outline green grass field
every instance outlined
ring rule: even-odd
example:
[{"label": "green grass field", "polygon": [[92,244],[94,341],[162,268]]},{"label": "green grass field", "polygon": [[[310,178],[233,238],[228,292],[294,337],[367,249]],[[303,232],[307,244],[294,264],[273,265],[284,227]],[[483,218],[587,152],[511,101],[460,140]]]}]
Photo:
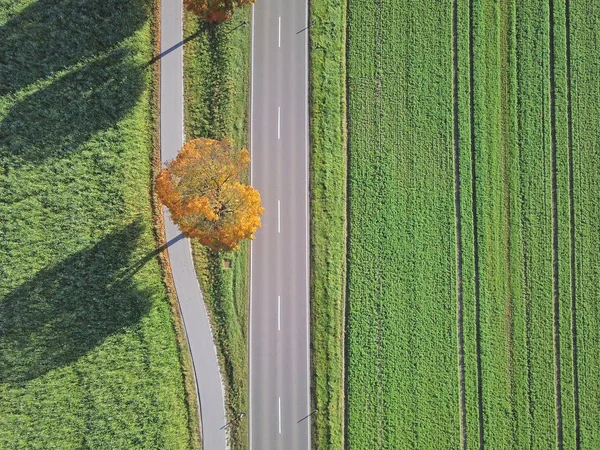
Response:
[{"label": "green grass field", "polygon": [[150,188],[154,124],[152,69],[147,64],[153,55],[152,3],[140,0],[82,2],[74,0],[1,2],[0,12],[0,399],[0,449],[40,448],[181,449],[193,447],[180,358],[171,311],[158,261],[153,227]]},{"label": "green grass field", "polygon": [[597,254],[598,195],[600,68],[592,50],[600,37],[600,7],[593,2],[543,1],[463,2],[398,2],[349,4],[348,45],[349,140],[348,375],[348,445],[358,448],[597,448],[600,444],[597,425],[600,413],[598,273],[600,269]]},{"label": "green grass field", "polygon": [[[209,25],[190,15],[185,20],[185,37],[194,36],[184,47],[186,111],[186,135],[188,139],[207,137],[217,139],[225,137],[231,138],[237,148],[248,147],[249,73],[250,49],[250,26],[240,26],[246,19],[249,23],[250,9],[237,10],[229,22],[217,25]],[[196,269],[212,322],[226,391],[227,412],[232,423],[229,429],[232,449],[246,449],[248,445],[248,419],[236,420],[242,412],[248,414],[248,367],[247,350],[249,282],[249,242],[243,242],[237,252],[215,253],[193,241],[192,245]],[[231,268],[224,268],[224,259],[230,260]]]}]

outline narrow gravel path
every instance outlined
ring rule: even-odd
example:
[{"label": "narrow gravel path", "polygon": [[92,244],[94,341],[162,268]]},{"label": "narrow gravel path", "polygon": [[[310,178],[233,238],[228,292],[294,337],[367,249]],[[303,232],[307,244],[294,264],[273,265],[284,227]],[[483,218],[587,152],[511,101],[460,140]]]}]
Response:
[{"label": "narrow gravel path", "polygon": [[[182,314],[194,369],[199,400],[202,432],[202,447],[206,450],[227,449],[227,430],[222,428],[226,423],[223,386],[218,364],[216,351],[203,297],[196,276],[193,264],[189,239],[181,237],[179,229],[172,222],[165,208],[165,225],[166,239],[169,243],[168,252],[176,291]],[[160,127],[161,159],[163,163],[174,158],[184,142],[183,112],[183,45],[182,4],[181,0],[161,0],[161,60],[160,95]]]}]

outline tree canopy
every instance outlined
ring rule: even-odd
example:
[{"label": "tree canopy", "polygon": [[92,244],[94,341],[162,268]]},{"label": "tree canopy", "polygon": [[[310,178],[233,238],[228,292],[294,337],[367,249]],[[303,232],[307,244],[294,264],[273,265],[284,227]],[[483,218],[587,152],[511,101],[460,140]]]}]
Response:
[{"label": "tree canopy", "polygon": [[189,141],[183,147],[176,158],[160,171],[156,179],[156,190],[161,201],[169,208],[172,219],[186,236],[199,239],[201,243],[216,251],[228,251],[236,249],[239,242],[246,238],[253,239],[253,234],[261,225],[260,216],[264,211],[258,191],[250,186],[242,184],[239,180],[240,173],[249,165],[250,159],[248,150],[235,151],[228,140],[215,140],[202,138]]},{"label": "tree canopy", "polygon": [[208,22],[221,22],[229,20],[235,8],[254,3],[255,0],[184,0],[187,9],[204,18]]}]

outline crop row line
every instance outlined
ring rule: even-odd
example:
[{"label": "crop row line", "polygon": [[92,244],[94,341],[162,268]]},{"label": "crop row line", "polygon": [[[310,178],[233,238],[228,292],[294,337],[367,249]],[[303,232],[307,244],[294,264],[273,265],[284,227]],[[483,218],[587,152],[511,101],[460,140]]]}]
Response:
[{"label": "crop row line", "polygon": [[473,247],[474,269],[475,322],[476,344],[477,372],[478,421],[479,429],[479,449],[484,450],[484,431],[482,374],[481,345],[480,306],[480,281],[478,224],[476,170],[475,133],[475,110],[474,106],[475,102],[474,81],[475,77],[474,70],[474,36],[473,32],[474,28],[474,0],[469,0],[469,60],[470,124],[471,171],[472,216],[473,238],[474,243]]},{"label": "crop row line", "polygon": [[452,24],[453,56],[453,104],[454,154],[454,190],[455,218],[456,248],[456,280],[457,314],[458,365],[459,387],[460,430],[461,442],[461,450],[467,450],[467,439],[466,424],[467,420],[466,409],[465,374],[464,359],[465,349],[464,351],[463,308],[463,272],[462,239],[461,209],[460,202],[461,197],[460,180],[459,116],[458,64],[458,7],[457,0],[453,0]]},{"label": "crop row line", "polygon": [[570,18],[570,0],[565,0],[566,70],[567,121],[568,176],[569,192],[569,207],[570,281],[571,321],[572,348],[574,413],[575,419],[575,437],[576,449],[580,449],[580,423],[579,394],[577,340],[577,335],[576,278],[575,249],[575,226],[574,193],[573,152],[573,137],[572,114],[571,91],[571,73]]},{"label": "crop row line", "polygon": [[[456,258],[457,349],[458,357],[460,428],[461,448],[465,450],[467,446],[467,416],[465,374],[464,306],[463,279],[463,239],[461,203],[460,158],[459,92],[458,1],[454,0],[452,4],[452,32],[453,94],[454,196],[455,216]],[[475,316],[477,386],[478,430],[479,449],[484,449],[484,432],[481,345],[480,306],[480,290],[478,236],[478,219],[477,204],[475,146],[474,74],[473,1],[469,1],[469,37],[468,42],[469,64],[469,120],[471,171],[471,208],[473,240]]]},{"label": "crop row line", "polygon": [[[382,293],[381,268],[379,265],[376,272],[377,276],[378,303],[376,307],[377,315],[377,349],[378,353],[377,364],[378,386],[377,384],[378,405],[378,409],[377,413],[378,417],[378,444],[379,450],[383,448],[384,437],[383,436],[384,425],[383,420],[384,415],[383,394],[383,366],[382,343],[382,309],[381,311]],[[382,132],[383,109],[382,100],[382,84],[380,77],[382,73],[382,7],[383,9],[382,0],[378,0],[377,17],[376,24],[377,28],[376,33],[376,56],[377,62],[376,66],[377,74],[375,89],[375,96],[377,111],[377,134],[380,165],[383,161],[382,156],[382,147],[383,143]],[[377,238],[381,239],[381,234],[379,233]]]},{"label": "crop row line", "polygon": [[556,124],[556,98],[555,59],[554,14],[554,0],[549,0],[549,53],[550,89],[551,155],[551,187],[552,209],[552,267],[553,289],[554,316],[553,320],[555,380],[555,403],[557,446],[558,450],[562,450],[563,444],[562,405],[560,361],[560,307],[558,255],[559,251],[558,237],[557,172],[557,147]]}]

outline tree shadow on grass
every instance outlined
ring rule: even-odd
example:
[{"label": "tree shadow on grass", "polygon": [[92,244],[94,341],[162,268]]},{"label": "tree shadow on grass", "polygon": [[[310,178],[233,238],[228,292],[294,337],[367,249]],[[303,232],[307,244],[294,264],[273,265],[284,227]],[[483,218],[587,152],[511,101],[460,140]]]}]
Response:
[{"label": "tree shadow on grass", "polygon": [[70,73],[14,105],[0,124],[0,156],[11,156],[29,161],[39,161],[51,157],[61,157],[77,149],[95,133],[109,128],[115,125],[134,107],[143,91],[145,84],[143,69],[134,64],[130,52],[125,49],[116,49],[107,55]]},{"label": "tree shadow on grass", "polygon": [[146,0],[38,0],[0,27],[0,96],[12,93],[38,80],[70,66],[85,58],[107,51],[140,28],[148,16],[148,9]]},{"label": "tree shadow on grass", "polygon": [[150,309],[153,292],[141,291],[133,279],[134,274],[142,267],[132,256],[143,228],[140,222],[136,222],[109,234],[91,248],[74,254],[57,265],[41,270],[29,281],[18,287],[0,302],[0,383],[22,383],[41,376],[54,369],[68,365],[99,345],[109,336],[122,331],[138,322]]}]

